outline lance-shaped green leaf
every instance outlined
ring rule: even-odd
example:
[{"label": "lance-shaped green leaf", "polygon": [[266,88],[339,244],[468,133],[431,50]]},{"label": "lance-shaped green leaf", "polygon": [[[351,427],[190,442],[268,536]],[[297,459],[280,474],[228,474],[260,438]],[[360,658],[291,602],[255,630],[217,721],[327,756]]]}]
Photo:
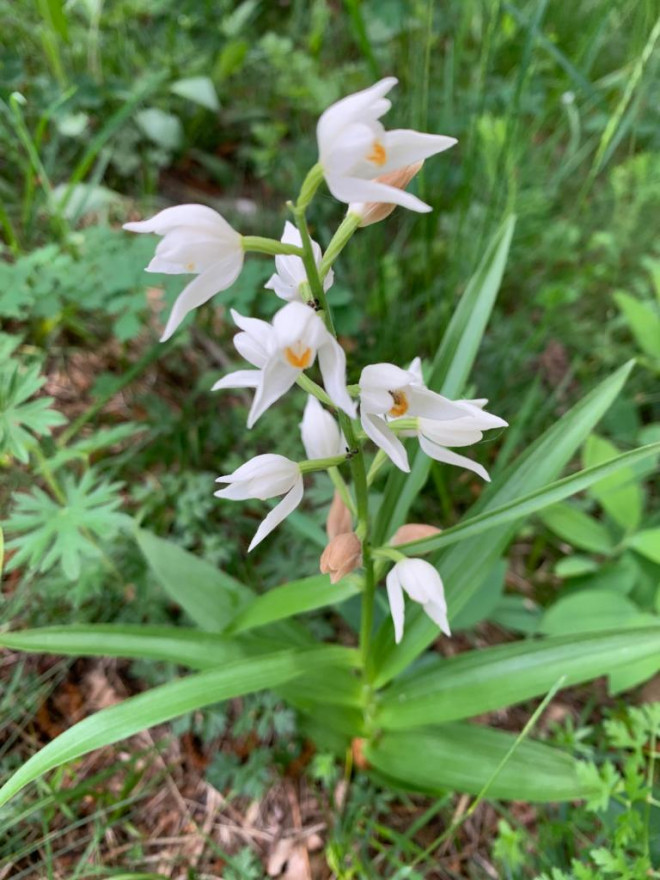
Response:
[{"label": "lance-shaped green leaf", "polygon": [[[447,790],[478,794],[489,781],[515,743],[516,737],[508,733],[465,723],[454,723],[435,728],[401,732],[387,732],[374,741],[366,743],[363,752],[367,761],[393,784],[406,789],[437,795]],[[524,741],[518,743],[513,752],[489,786],[488,795],[492,798],[524,800],[534,802],[564,801],[589,797],[594,792],[578,773],[579,764],[568,754],[536,742]]]},{"label": "lance-shaped green leaf", "polygon": [[637,661],[660,656],[660,625],[614,632],[584,634],[523,641],[465,653],[451,658],[433,661],[430,665],[396,683],[385,692],[376,715],[375,724],[391,730],[399,730],[442,723],[473,716],[517,703],[546,693],[559,678],[564,677],[564,686],[571,686],[617,670]]},{"label": "lance-shaped green leaf", "polygon": [[360,579],[356,576],[345,577],[338,584],[331,584],[329,575],[316,575],[280,586],[269,590],[244,607],[232,621],[227,630],[228,633],[241,633],[277,621],[324,607],[341,603],[360,592]]},{"label": "lance-shaped green leaf", "polygon": [[[455,310],[435,356],[428,386],[450,398],[459,396],[467,382],[496,299],[504,272],[515,225],[515,216],[510,216],[503,223],[493,237],[480,264],[468,284]],[[431,460],[417,449],[409,476],[395,469],[390,474],[375,526],[376,541],[383,542],[404,523],[411,505],[426,482],[430,469]]]},{"label": "lance-shaped green leaf", "polygon": [[196,669],[213,668],[251,654],[259,653],[254,649],[263,644],[261,653],[283,647],[282,643],[274,644],[264,639],[251,647],[245,641],[185,628],[111,624],[89,624],[38,628],[14,632],[0,632],[0,645],[17,650],[35,653],[48,653],[67,656],[96,656],[137,658],[171,662]]},{"label": "lance-shaped green leaf", "polygon": [[254,593],[246,586],[214,566],[171,542],[142,529],[137,529],[135,534],[138,545],[159,582],[169,597],[184,609],[192,620],[205,630],[218,632],[223,630],[242,605],[254,597]]},{"label": "lance-shaped green leaf", "polygon": [[[630,362],[610,376],[544,433],[522,456],[503,471],[496,483],[491,484],[471,510],[475,518],[516,501],[546,485],[564,468],[620,392],[634,362]],[[463,540],[441,554],[436,563],[444,581],[450,618],[458,613],[475,595],[516,530],[517,518],[477,535]],[[374,641],[371,656],[377,686],[382,685],[406,668],[437,637],[438,629],[418,607],[408,607],[406,615],[406,626],[402,642],[395,647],[391,622],[385,621]]]},{"label": "lance-shaped green leaf", "polygon": [[[556,524],[550,512],[558,511],[553,505],[585,489],[620,470],[627,470],[633,465],[660,454],[660,441],[625,453],[602,464],[593,466],[556,481],[536,491],[487,512],[468,518],[459,524],[431,537],[396,547],[399,551],[413,556],[433,552],[489,530],[526,517],[549,506],[548,517]],[[606,552],[613,549],[613,544],[607,533],[601,525],[578,511],[568,508],[572,512],[562,523],[582,523],[582,518],[587,519],[592,529],[589,535],[590,549],[595,550],[598,542],[599,552]],[[564,534],[568,541],[568,532]]]},{"label": "lance-shaped green leaf", "polygon": [[237,661],[217,669],[196,673],[130,698],[121,703],[102,710],[76,724],[45,746],[16,771],[0,789],[0,806],[31,782],[47,772],[71,760],[135,734],[144,729],[169,720],[179,715],[237,696],[281,685],[303,674],[310,665],[322,665],[334,657],[335,651],[322,647],[306,651],[285,651]]}]

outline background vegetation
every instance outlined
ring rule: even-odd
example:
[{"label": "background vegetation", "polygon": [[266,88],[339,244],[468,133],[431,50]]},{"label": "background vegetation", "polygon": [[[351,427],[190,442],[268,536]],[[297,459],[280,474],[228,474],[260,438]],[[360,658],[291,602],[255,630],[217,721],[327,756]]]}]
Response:
[{"label": "background vegetation", "polygon": [[[245,554],[261,505],[230,507],[213,499],[213,479],[278,442],[278,452],[294,454],[301,399],[291,398],[246,436],[244,397],[210,395],[209,386],[235,361],[227,308],[277,307],[262,291],[271,263],[252,260],[222,303],[207,307],[165,347],[156,341],[181,279],[143,275],[154,242],[121,232],[119,225],[172,203],[210,203],[243,232],[280,237],[288,199],[315,158],[315,119],[329,103],[390,73],[401,80],[387,123],[454,135],[460,145],[425,167],[417,191],[436,209],[429,215],[398,214],[358,235],[341,260],[333,295],[354,363],[432,356],[457,300],[503,218],[515,212],[517,223],[503,288],[466,396],[484,396],[512,428],[477,451],[489,468],[500,468],[606,374],[634,356],[638,363],[622,395],[581,452],[586,465],[660,437],[660,256],[656,220],[660,203],[659,15],[656,0],[414,2],[410,0],[243,2],[184,0],[41,0],[20,10],[0,0],[0,217],[4,259],[0,269],[0,450],[6,546],[3,621],[15,628],[73,621],[166,623],[180,618],[123,528],[128,513],[229,573],[264,588],[316,569],[331,486],[319,478],[301,515],[291,517],[255,560]],[[553,809],[484,801],[473,811],[451,793],[435,802],[389,793],[359,776],[352,779],[327,754],[312,754],[292,712],[270,697],[253,697],[195,716],[52,777],[0,815],[0,878],[132,876],[259,878],[270,869],[282,828],[294,829],[316,876],[373,877],[642,878],[660,861],[660,816],[653,761],[659,729],[657,663],[609,683],[563,692],[537,722],[545,737],[593,760],[604,788],[601,801]],[[660,519],[657,474],[649,465],[547,511],[517,537],[488,607],[441,651],[508,641],[515,637],[617,626],[660,613]],[[9,651],[0,655],[1,766],[3,776],[75,718],[176,672],[164,666],[23,658]],[[456,521],[480,489],[474,480],[435,465],[413,518],[447,527]],[[326,243],[342,210],[328,194],[313,219],[315,238]],[[318,632],[352,630],[351,602],[337,616],[318,615]],[[535,704],[495,720],[516,731]],[[289,872],[298,846],[281,859]]]}]

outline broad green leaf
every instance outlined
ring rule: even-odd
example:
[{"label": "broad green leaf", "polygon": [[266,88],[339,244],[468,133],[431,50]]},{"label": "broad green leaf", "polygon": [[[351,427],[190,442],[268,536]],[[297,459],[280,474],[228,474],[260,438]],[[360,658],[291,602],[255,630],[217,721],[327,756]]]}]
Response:
[{"label": "broad green leaf", "polygon": [[599,564],[592,558],[574,554],[561,559],[557,563],[554,567],[554,573],[559,577],[567,579],[591,574],[599,570]]},{"label": "broad green leaf", "polygon": [[337,655],[338,664],[332,668],[315,669],[311,667],[291,684],[276,689],[278,694],[300,711],[314,712],[321,706],[363,707],[365,698],[362,680],[347,666],[357,667],[359,661],[359,653],[352,649],[344,648],[343,653]]},{"label": "broad green leaf", "polygon": [[[592,486],[589,494],[598,501],[609,516],[622,528],[627,532],[633,532],[640,524],[644,505],[644,493],[634,469],[624,469]],[[583,467],[589,467],[604,463],[617,457],[620,453],[616,446],[604,438],[591,434],[585,443],[582,455]]]},{"label": "broad green leaf", "polygon": [[526,635],[532,635],[536,633],[542,612],[539,606],[529,598],[521,595],[505,594],[489,616],[490,621],[512,631]]},{"label": "broad green leaf", "polygon": [[432,552],[515,520],[519,520],[589,487],[621,469],[629,469],[630,465],[652,458],[660,453],[660,444],[655,443],[620,455],[602,464],[587,468],[572,475],[556,481],[506,504],[475,516],[469,517],[461,523],[431,537],[400,546],[396,549],[409,555],[416,555]]},{"label": "broad green leaf", "polygon": [[[539,625],[539,631],[549,635],[563,635],[612,630],[639,614],[637,606],[619,592],[597,589],[585,589],[578,593],[559,598],[545,613]],[[660,643],[657,648],[660,652]]]},{"label": "broad green leaf", "polygon": [[637,343],[644,353],[656,360],[660,360],[660,315],[651,303],[645,303],[624,292],[616,292],[614,296],[615,301],[623,314]]},{"label": "broad green leaf", "polygon": [[[492,776],[515,742],[513,734],[474,725],[455,723],[435,728],[412,731],[386,732],[376,740],[366,744],[363,751],[367,761],[390,781],[406,789],[437,795],[446,790],[478,794]],[[523,741],[517,747],[490,786],[488,792],[489,798],[524,800],[534,802],[552,802],[585,798],[594,792],[578,776],[578,763],[566,753],[535,742]]]},{"label": "broad green leaf", "polygon": [[[429,386],[451,398],[459,396],[467,382],[501,284],[515,225],[515,216],[510,216],[502,224],[492,239],[481,262],[457,305],[434,359]],[[375,526],[376,541],[384,542],[405,522],[410,506],[427,480],[431,464],[430,459],[419,451],[415,454],[410,475],[393,470],[388,481]]]},{"label": "broad green leaf", "polygon": [[254,593],[247,587],[225,573],[173,543],[158,537],[145,530],[137,529],[136,538],[142,552],[161,585],[171,599],[183,608],[194,622],[204,630],[214,632],[221,632],[244,604],[254,598]]},{"label": "broad green leaf", "polygon": [[[526,495],[539,491],[564,468],[620,392],[634,363],[630,362],[611,375],[552,426],[515,461],[501,473],[497,482],[489,486],[474,506],[472,522],[499,507],[507,507]],[[445,585],[450,617],[454,618],[480,588],[487,571],[491,569],[516,531],[517,514],[513,521],[506,519],[503,525],[465,540],[440,555],[437,564]],[[391,622],[386,621],[382,626],[371,649],[371,662],[376,673],[375,682],[381,686],[406,668],[437,637],[438,629],[420,609],[409,607],[406,614],[406,627],[403,640],[397,647],[394,643]],[[555,496],[552,501],[561,500]]]},{"label": "broad green leaf", "polygon": [[614,542],[604,525],[592,517],[572,506],[567,504],[557,504],[550,507],[541,514],[540,518],[544,525],[560,538],[577,548],[606,555],[610,554],[614,548]]},{"label": "broad green leaf", "polygon": [[472,602],[465,606],[453,621],[452,625],[455,630],[472,628],[481,621],[489,618],[491,614],[500,604],[503,597],[505,577],[508,567],[508,560],[500,559],[489,573],[478,596],[475,596]]},{"label": "broad green leaf", "polygon": [[229,663],[220,668],[193,674],[130,698],[121,703],[102,710],[78,723],[49,743],[18,769],[0,789],[0,806],[5,803],[27,784],[53,769],[90,752],[131,736],[146,728],[162,723],[182,714],[241,695],[281,685],[301,675],[312,665],[322,665],[329,656],[325,647],[305,651],[284,651]]},{"label": "broad green leaf", "polygon": [[177,150],[183,144],[183,129],[179,118],[158,108],[153,107],[143,109],[136,112],[134,118],[137,125],[144,135],[164,150],[171,151]]},{"label": "broad green leaf", "polygon": [[632,662],[660,656],[660,627],[645,627],[627,630],[528,640],[465,653],[449,658],[436,660],[416,673],[404,677],[383,693],[376,715],[377,726],[389,729],[404,729],[470,717],[514,704],[547,693],[558,679],[565,675],[565,687],[577,684],[611,672]]},{"label": "broad green leaf", "polygon": [[331,584],[328,575],[316,575],[271,589],[244,607],[230,623],[226,633],[239,633],[259,627],[269,623],[298,615],[330,605],[338,604],[360,592],[360,581],[358,577],[346,577],[336,584]]},{"label": "broad green leaf", "polygon": [[637,533],[630,539],[629,546],[642,555],[652,561],[660,564],[660,528],[654,528],[641,531]]},{"label": "broad green leaf", "polygon": [[217,94],[212,80],[206,76],[198,76],[180,79],[171,84],[170,89],[171,92],[187,100],[197,104],[213,112],[219,111],[220,105]]}]

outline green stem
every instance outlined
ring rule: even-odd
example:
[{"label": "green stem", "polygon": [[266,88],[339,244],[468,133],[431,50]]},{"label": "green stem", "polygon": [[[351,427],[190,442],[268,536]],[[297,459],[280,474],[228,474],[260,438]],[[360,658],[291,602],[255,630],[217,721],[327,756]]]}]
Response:
[{"label": "green stem", "polygon": [[[360,641],[364,675],[367,676],[367,663],[373,626],[374,601],[376,584],[370,544],[370,529],[367,479],[364,454],[362,444],[359,440],[351,418],[342,411],[337,411],[338,419],[349,448],[353,453],[350,462],[357,507],[357,523],[356,532],[362,543],[363,563],[365,573],[363,590]],[[337,334],[313,252],[305,210],[311,199],[309,192],[313,194],[322,174],[321,166],[315,166],[308,175],[295,205],[290,205],[300,234],[304,253],[302,258],[312,293],[324,314],[325,323],[330,333],[336,338]],[[317,177],[318,182],[312,186]]]},{"label": "green stem", "polygon": [[347,455],[340,455],[330,457],[306,460],[297,463],[302,474],[325,470],[336,467],[344,463],[348,457]]},{"label": "green stem", "polygon": [[302,389],[316,398],[325,405],[334,409],[335,405],[322,387],[315,382],[303,372],[301,370],[295,383]]},{"label": "green stem", "polygon": [[338,469],[334,467],[327,470],[335,488],[336,489],[345,505],[349,510],[354,518],[357,516],[357,511],[355,503],[351,495],[347,484]]},{"label": "green stem", "polygon": [[66,506],[66,497],[55,477],[51,469],[47,459],[40,446],[37,444],[33,447],[32,451],[38,465],[38,469],[52,493],[60,505]]},{"label": "green stem", "polygon": [[344,219],[333,236],[324,254],[319,267],[319,273],[322,281],[325,278],[333,264],[339,255],[359,226],[361,219],[359,215],[348,212]]},{"label": "green stem", "polygon": [[274,256],[279,255],[290,255],[302,257],[303,253],[302,249],[298,246],[286,244],[280,241],[274,239],[258,236],[241,236],[242,247],[245,252],[256,252]]}]

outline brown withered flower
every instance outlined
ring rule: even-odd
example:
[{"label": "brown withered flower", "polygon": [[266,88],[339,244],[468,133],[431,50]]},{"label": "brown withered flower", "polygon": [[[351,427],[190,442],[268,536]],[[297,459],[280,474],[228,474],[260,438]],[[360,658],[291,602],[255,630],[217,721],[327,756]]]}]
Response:
[{"label": "brown withered flower", "polygon": [[350,511],[345,504],[338,491],[335,491],[326,522],[326,531],[329,539],[331,540],[341,534],[351,532],[352,528],[352,519]]},{"label": "brown withered flower", "polygon": [[362,549],[360,540],[354,532],[349,532],[338,535],[331,540],[323,552],[320,559],[320,572],[329,574],[331,583],[335,584],[348,574],[361,565],[362,561]]},{"label": "brown withered flower", "polygon": [[427,524],[415,523],[409,523],[400,527],[389,542],[392,546],[396,546],[424,539],[441,532],[440,528]]},{"label": "brown withered flower", "polygon": [[[397,205],[390,203],[374,202],[366,203],[350,203],[349,212],[361,216],[359,226],[364,227],[380,221],[389,216],[394,210]],[[410,182],[423,166],[423,160],[374,178],[376,181],[400,189],[405,189]]]}]

